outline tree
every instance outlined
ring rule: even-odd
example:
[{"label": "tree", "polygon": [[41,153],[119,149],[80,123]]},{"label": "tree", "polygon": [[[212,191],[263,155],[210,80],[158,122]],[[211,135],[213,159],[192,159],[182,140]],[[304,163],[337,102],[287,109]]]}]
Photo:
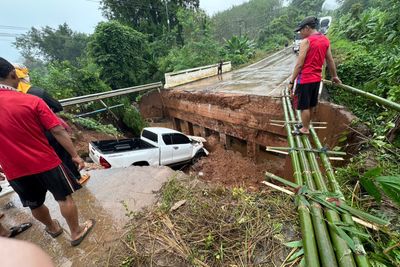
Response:
[{"label": "tree", "polygon": [[174,28],[178,23],[177,13],[180,8],[189,9],[197,9],[199,6],[199,0],[102,0],[102,7],[103,13],[108,19],[117,20],[132,27],[136,30],[154,37],[160,36],[168,29]]},{"label": "tree", "polygon": [[148,65],[149,51],[149,46],[145,35],[135,30],[116,21],[102,22],[97,26],[88,46],[89,54],[94,62],[101,67],[100,76],[112,89],[127,87],[141,84],[147,81],[149,77]]},{"label": "tree", "polygon": [[41,29],[37,29],[33,27],[31,29],[28,33],[16,38],[14,45],[29,62],[39,58],[43,59],[46,61],[62,61],[67,60],[76,64],[78,58],[83,55],[88,41],[88,37],[86,34],[72,31],[65,22],[56,29],[47,26]]},{"label": "tree", "polygon": [[211,64],[218,62],[221,58],[222,47],[215,41],[212,35],[212,26],[209,18],[204,11],[199,9],[195,10],[180,9],[177,13],[177,16],[179,23],[174,30],[181,29],[181,36],[184,40],[184,46],[176,46],[172,49],[170,51],[167,56],[160,59],[159,62],[159,69],[164,72],[174,71]]}]

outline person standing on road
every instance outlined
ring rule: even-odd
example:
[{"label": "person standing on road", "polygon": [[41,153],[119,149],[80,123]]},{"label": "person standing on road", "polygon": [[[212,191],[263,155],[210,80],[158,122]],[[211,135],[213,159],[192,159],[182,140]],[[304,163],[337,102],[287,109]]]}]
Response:
[{"label": "person standing on road", "polygon": [[[322,79],[322,69],[325,59],[331,76],[334,83],[342,83],[337,75],[335,64],[332,56],[329,39],[324,35],[316,30],[318,23],[318,19],[315,17],[307,17],[301,22],[295,30],[295,32],[300,32],[300,34],[303,39],[300,45],[300,49],[298,59],[289,83],[289,90],[294,98],[294,105],[297,110],[301,110],[301,115],[302,125],[298,125],[297,129],[293,133],[297,135],[302,134],[309,134],[311,116],[317,105],[320,84]],[[293,94],[293,87],[296,81],[296,89]]]},{"label": "person standing on road", "polygon": [[46,226],[45,231],[54,238],[62,234],[63,230],[57,220],[53,220],[48,209],[44,203],[47,191],[50,191],[59,205],[62,216],[66,219],[71,233],[71,245],[75,246],[80,244],[94,226],[95,220],[88,220],[83,225],[79,225],[78,210],[71,196],[74,190],[71,184],[71,179],[66,173],[59,158],[46,139],[44,131],[49,130],[57,140],[68,152],[71,156],[73,161],[82,169],[85,163],[78,155],[68,134],[62,126],[60,121],[42,99],[35,96],[21,94],[17,89],[19,82],[15,69],[8,61],[0,57],[0,141],[1,145],[0,154],[0,163],[11,186],[18,195],[24,207],[29,207],[34,217]]},{"label": "person standing on road", "polygon": [[217,71],[218,79],[222,80],[223,68],[223,61],[222,58],[218,64]]}]

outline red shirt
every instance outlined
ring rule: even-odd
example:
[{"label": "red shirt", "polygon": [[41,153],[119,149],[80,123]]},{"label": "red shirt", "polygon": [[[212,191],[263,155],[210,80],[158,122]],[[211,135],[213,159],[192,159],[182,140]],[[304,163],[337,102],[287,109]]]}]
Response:
[{"label": "red shirt", "polygon": [[43,132],[61,124],[60,122],[44,101],[35,96],[22,94],[23,93],[0,88],[0,163],[8,180],[13,180],[25,176],[36,174],[50,170],[61,164],[60,160],[53,149],[49,144]]},{"label": "red shirt", "polygon": [[308,37],[307,38],[309,42],[309,46],[303,67],[297,78],[297,83],[300,84],[312,83],[316,82],[320,82],[322,78],[322,67],[324,63],[326,54],[328,49],[330,45],[329,39],[324,35],[320,33],[315,33]]}]

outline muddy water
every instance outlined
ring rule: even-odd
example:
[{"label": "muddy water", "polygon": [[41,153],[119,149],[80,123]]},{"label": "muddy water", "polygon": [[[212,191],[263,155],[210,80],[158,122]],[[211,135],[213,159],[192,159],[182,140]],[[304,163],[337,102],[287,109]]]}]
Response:
[{"label": "muddy water", "polygon": [[285,54],[275,57],[271,60],[264,60],[258,63],[239,70],[223,74],[223,79],[219,81],[218,77],[213,77],[176,87],[173,90],[196,91],[233,93],[258,95],[265,96],[276,96],[280,94],[279,86],[289,78],[292,72],[296,60],[296,56],[290,52],[286,52]]},{"label": "muddy water", "polygon": [[[54,240],[44,232],[44,226],[39,223],[32,218],[29,209],[22,207],[17,195],[13,193],[0,198],[0,212],[5,213],[6,217],[0,221],[6,228],[24,222],[33,222],[33,227],[16,238],[29,241],[38,245],[49,254],[57,266],[106,266],[110,250],[122,244],[118,241],[124,232],[124,227],[128,221],[127,211],[138,211],[147,206],[155,204],[156,198],[156,193],[174,172],[169,167],[133,167],[124,169],[100,170],[90,172],[92,177],[84,188],[76,192],[73,196],[78,207],[80,220],[84,221],[91,218],[96,219],[96,225],[93,231],[81,245],[75,248],[71,248],[67,224],[61,216],[58,207],[51,194],[47,195],[46,203],[55,219],[58,219],[65,230],[64,234]],[[9,209],[5,209],[5,205],[10,202],[15,206]]]}]

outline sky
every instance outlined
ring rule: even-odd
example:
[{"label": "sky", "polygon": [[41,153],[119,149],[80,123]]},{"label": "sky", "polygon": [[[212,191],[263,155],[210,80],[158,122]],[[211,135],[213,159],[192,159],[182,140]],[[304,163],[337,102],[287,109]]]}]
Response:
[{"label": "sky", "polygon": [[[92,34],[98,22],[105,20],[100,11],[98,0],[20,0],[17,5],[12,1],[1,0],[1,6],[2,14],[0,17],[0,56],[12,62],[18,62],[22,61],[21,57],[12,44],[15,38],[6,36],[26,33],[32,27],[40,28],[47,26],[55,28],[59,25],[65,22],[69,25],[72,30]],[[239,5],[249,0],[200,0],[200,7],[206,11],[210,15],[228,9],[234,5]],[[336,0],[328,0],[330,6]]]}]

